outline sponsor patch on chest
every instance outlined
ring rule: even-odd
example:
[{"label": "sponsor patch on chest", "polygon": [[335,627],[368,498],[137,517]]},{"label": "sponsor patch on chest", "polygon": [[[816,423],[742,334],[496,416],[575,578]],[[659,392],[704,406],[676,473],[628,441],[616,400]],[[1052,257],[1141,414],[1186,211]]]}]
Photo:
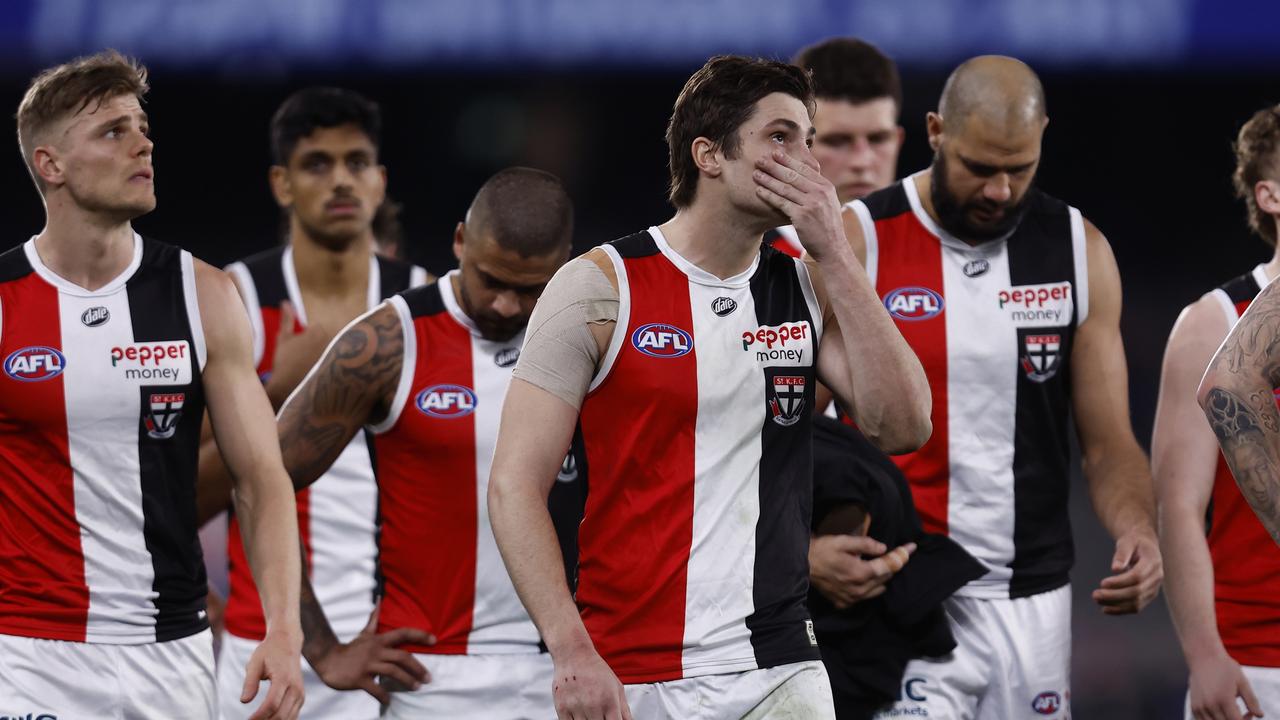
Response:
[{"label": "sponsor patch on chest", "polygon": [[761,326],[754,330],[744,331],[741,338],[743,351],[751,354],[759,364],[771,366],[808,366],[813,364],[813,335],[811,326],[806,320],[772,326]]},{"label": "sponsor patch on chest", "polygon": [[1006,314],[1015,328],[1048,327],[1058,327],[1070,325],[1073,312],[1072,285],[1069,281],[1064,282],[1005,287],[998,290],[995,299],[1000,310]]},{"label": "sponsor patch on chest", "polygon": [[138,385],[184,385],[192,383],[192,359],[189,344],[184,340],[135,343],[112,347],[110,351],[110,363],[119,378]]}]

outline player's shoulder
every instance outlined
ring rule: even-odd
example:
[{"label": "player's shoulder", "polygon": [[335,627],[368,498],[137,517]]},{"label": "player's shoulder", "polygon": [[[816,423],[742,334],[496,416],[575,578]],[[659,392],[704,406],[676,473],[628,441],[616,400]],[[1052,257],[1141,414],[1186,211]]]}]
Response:
[{"label": "player's shoulder", "polygon": [[445,291],[439,279],[434,279],[426,284],[408,288],[391,296],[395,300],[390,300],[381,307],[388,308],[395,303],[399,303],[412,319],[432,316],[447,312],[447,305],[443,294]]},{"label": "player's shoulder", "polygon": [[856,204],[860,204],[866,208],[871,218],[876,221],[887,220],[913,211],[904,184],[912,180],[909,176],[859,199],[851,201],[843,207],[852,210]]},{"label": "player's shoulder", "polygon": [[33,273],[34,269],[26,254],[26,242],[0,253],[0,283],[10,282],[27,276]]}]

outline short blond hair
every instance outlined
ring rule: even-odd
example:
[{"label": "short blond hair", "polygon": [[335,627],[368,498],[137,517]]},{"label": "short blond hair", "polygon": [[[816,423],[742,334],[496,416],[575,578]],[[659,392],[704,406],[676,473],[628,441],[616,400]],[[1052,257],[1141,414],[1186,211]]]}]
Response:
[{"label": "short blond hair", "polygon": [[33,156],[37,135],[53,123],[80,112],[93,103],[99,104],[118,95],[130,94],[142,101],[149,88],[146,68],[136,60],[125,56],[114,50],[107,50],[96,54],[78,58],[43,71],[33,79],[20,104],[16,115],[18,142],[24,160],[39,190],[43,193],[44,185],[34,167]]}]

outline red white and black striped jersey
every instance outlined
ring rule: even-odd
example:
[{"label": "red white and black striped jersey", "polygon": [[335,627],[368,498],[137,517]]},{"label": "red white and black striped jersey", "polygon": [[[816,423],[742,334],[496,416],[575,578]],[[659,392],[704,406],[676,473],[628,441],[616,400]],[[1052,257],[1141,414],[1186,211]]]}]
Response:
[{"label": "red white and black striped jersey", "polygon": [[908,479],[926,532],[946,533],[989,568],[988,573],[956,594],[980,597],[1024,597],[1066,585],[1074,556],[1068,512],[1071,354],[1075,332],[1088,314],[1088,280],[1083,219],[1078,211],[1032,187],[1025,216],[1008,237],[973,246],[947,233],[923,210],[913,177],[850,204],[860,221],[866,238],[866,267],[877,293],[924,367],[932,393],[932,437],[918,452],[893,457]]},{"label": "red white and black striped jersey", "polygon": [[195,521],[195,479],[204,396],[201,375],[206,355],[191,254],[135,235],[132,262],[117,278],[91,292],[58,276],[42,263],[33,240],[0,255],[0,352],[4,372],[0,379],[0,633],[38,638],[113,644],[141,644],[187,637],[208,627],[205,612],[206,579]]},{"label": "red white and black striped jersey", "polygon": [[[358,432],[323,477],[296,495],[299,527],[315,595],[338,637],[345,640],[355,636],[366,624],[373,607],[377,587],[376,544],[377,489],[367,434]],[[306,326],[307,318],[290,247],[284,245],[257,254],[226,268],[236,279],[250,314],[257,370],[264,383],[270,376],[279,326],[281,303],[288,300],[294,308],[297,332]],[[238,637],[261,640],[266,631],[261,602],[249,567],[236,518],[232,514],[228,531],[229,595],[225,616],[227,630]],[[426,280],[426,271],[409,263],[370,254],[367,307],[375,308],[383,299]]]},{"label": "red white and black striped jersey", "polygon": [[[402,293],[388,301],[400,317],[405,340],[402,373],[388,417],[372,428],[377,461],[381,518],[380,557],[385,588],[379,618],[380,630],[414,626],[436,635],[436,645],[409,648],[416,652],[448,654],[499,654],[539,652],[540,637],[514,589],[496,545],[487,510],[487,487],[502,407],[525,333],[503,341],[486,340],[456,301],[453,286],[459,277],[455,270],[434,284]],[[566,463],[565,472],[578,473]],[[573,481],[562,473],[561,481]]]},{"label": "red white and black striped jersey", "polygon": [[619,315],[610,345],[583,405],[580,420],[590,473],[584,518],[579,531],[578,606],[596,648],[623,683],[645,683],[775,666],[819,657],[806,605],[812,478],[811,412],[822,318],[805,266],[765,245],[749,270],[722,280],[696,267],[670,248],[658,227],[601,246],[614,265],[619,285]]},{"label": "red white and black striped jersey", "polygon": [[[1206,518],[1207,539],[1213,564],[1215,608],[1220,636],[1230,656],[1244,666],[1280,667],[1280,551],[1241,493],[1224,458],[1219,454],[1211,499]],[[1259,265],[1252,271],[1221,286],[1210,293],[1221,305],[1229,326],[1233,326],[1268,281],[1263,266]]]}]

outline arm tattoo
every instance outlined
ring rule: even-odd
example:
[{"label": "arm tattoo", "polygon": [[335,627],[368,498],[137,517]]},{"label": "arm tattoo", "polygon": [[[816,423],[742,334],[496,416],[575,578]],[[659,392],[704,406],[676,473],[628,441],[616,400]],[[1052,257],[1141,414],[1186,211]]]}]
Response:
[{"label": "arm tattoo", "polygon": [[298,390],[296,395],[287,405],[280,417],[280,439],[286,467],[297,489],[304,488],[320,477],[331,465],[352,437],[371,417],[376,408],[389,404],[398,386],[404,353],[404,338],[398,314],[392,309],[385,308],[346,329]]},{"label": "arm tattoo", "polygon": [[1205,380],[1212,384],[1201,403],[1240,490],[1272,537],[1280,544],[1280,414],[1277,410],[1274,388],[1280,384],[1280,297],[1273,296],[1274,285],[1263,291],[1230,334],[1208,368]]}]

